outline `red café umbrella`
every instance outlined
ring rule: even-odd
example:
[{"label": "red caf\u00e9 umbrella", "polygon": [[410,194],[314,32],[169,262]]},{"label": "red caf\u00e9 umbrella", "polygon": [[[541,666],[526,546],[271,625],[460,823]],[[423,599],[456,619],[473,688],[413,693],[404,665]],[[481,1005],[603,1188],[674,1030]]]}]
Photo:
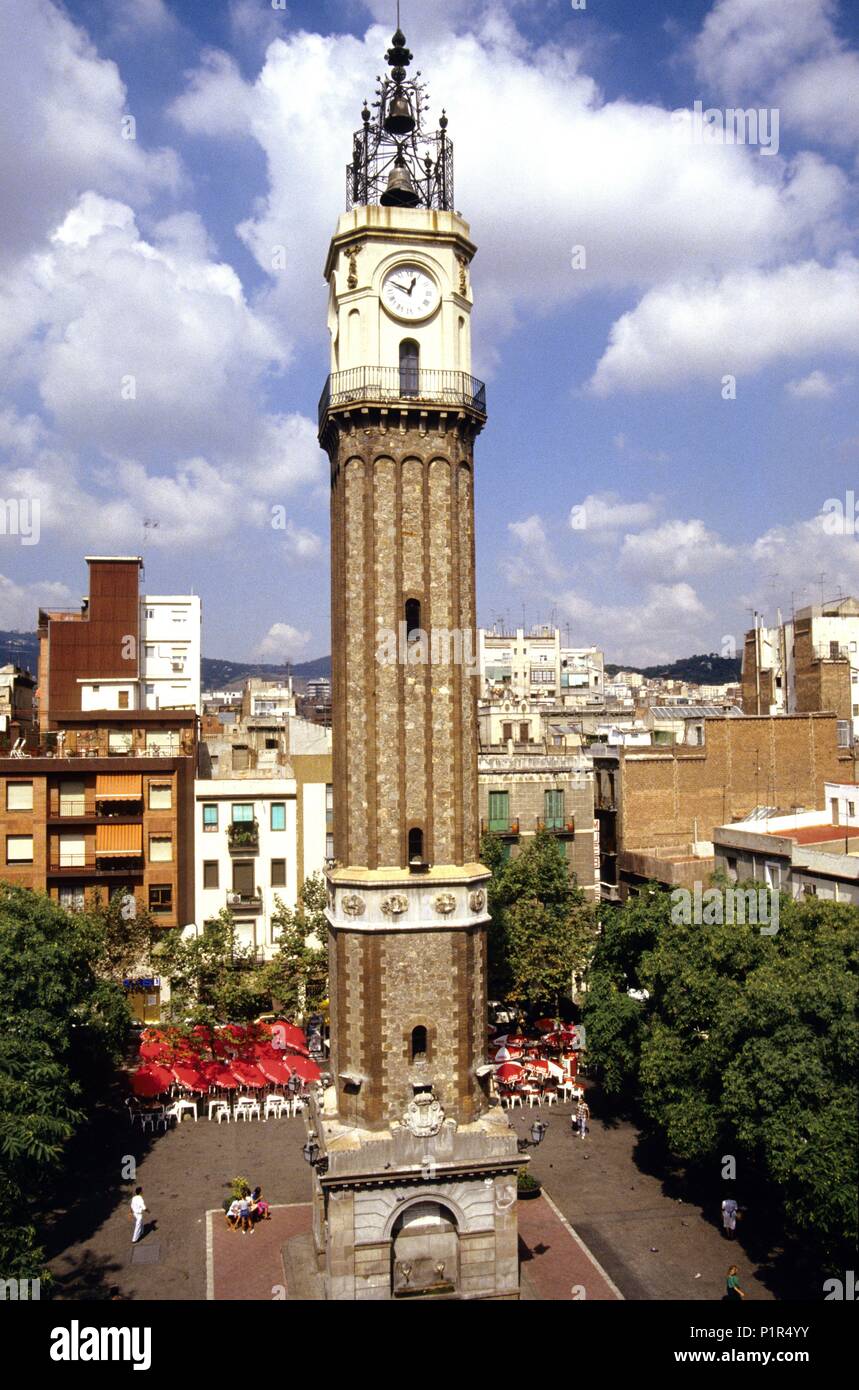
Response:
[{"label": "red caf\u00e9 umbrella", "polygon": [[232,1064],[230,1069],[242,1085],[254,1089],[260,1088],[266,1085],[266,1078],[260,1069],[256,1064],[243,1061],[237,1061]]},{"label": "red caf\u00e9 umbrella", "polygon": [[135,1096],[150,1098],[160,1095],[166,1088],[160,1079],[147,1069],[141,1069],[130,1075],[130,1084]]},{"label": "red caf\u00e9 umbrella", "polygon": [[292,1056],[286,1065],[305,1082],[320,1081],[322,1073],[318,1065],[309,1058],[301,1056]]},{"label": "red caf\u00e9 umbrella", "polygon": [[272,1041],[282,1040],[287,1046],[306,1047],[306,1035],[300,1027],[291,1023],[283,1021],[278,1021],[271,1026]]},{"label": "red caf\u00e9 umbrella", "polygon": [[287,1063],[275,1057],[261,1056],[256,1065],[267,1080],[277,1084],[286,1084],[290,1079],[292,1073]]},{"label": "red caf\u00e9 umbrella", "polygon": [[554,1031],[556,1025],[554,1019],[549,1018],[545,1018],[536,1021],[535,1028],[542,1033],[550,1032]]},{"label": "red caf\u00e9 umbrella", "polygon": [[513,1062],[506,1062],[497,1068],[496,1076],[503,1081],[510,1081],[518,1079],[522,1076],[524,1069],[521,1064]]},{"label": "red caf\u00e9 umbrella", "polygon": [[524,1035],[518,1034],[515,1034],[507,1036],[507,1041],[508,1046],[512,1045],[521,1046],[526,1044],[528,1040]]},{"label": "red caf\u00e9 umbrella", "polygon": [[532,1058],[527,1061],[526,1065],[528,1069],[549,1073],[549,1064],[548,1060],[540,1058]]},{"label": "red caf\u00e9 umbrella", "polygon": [[172,1069],[174,1077],[182,1086],[191,1091],[204,1092],[208,1090],[209,1082],[205,1076],[196,1068],[185,1065],[174,1065]]},{"label": "red caf\u00e9 umbrella", "polygon": [[233,1072],[230,1068],[218,1062],[209,1062],[201,1068],[202,1073],[207,1079],[209,1083],[230,1090],[236,1089],[240,1084]]},{"label": "red caf\u00e9 umbrella", "polygon": [[140,1043],[139,1052],[140,1056],[148,1061],[153,1060],[157,1061],[164,1060],[168,1060],[172,1055],[172,1048],[167,1044],[161,1042],[151,1041]]}]

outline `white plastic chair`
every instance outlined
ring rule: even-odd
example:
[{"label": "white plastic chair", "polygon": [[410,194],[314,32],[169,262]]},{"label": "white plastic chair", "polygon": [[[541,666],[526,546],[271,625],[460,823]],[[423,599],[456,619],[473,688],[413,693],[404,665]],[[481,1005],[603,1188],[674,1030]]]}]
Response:
[{"label": "white plastic chair", "polygon": [[529,1108],[533,1108],[536,1104],[539,1108],[541,1104],[541,1098],[539,1093],[534,1091],[529,1091],[527,1094]]},{"label": "white plastic chair", "polygon": [[550,1106],[557,1103],[557,1096],[556,1091],[548,1090],[543,1093],[542,1099],[546,1104]]},{"label": "white plastic chair", "polygon": [[214,1113],[216,1114],[221,1111],[226,1111],[229,1119],[229,1108],[227,1102],[222,1099],[210,1099],[208,1103],[208,1117],[211,1122]]},{"label": "white plastic chair", "polygon": [[270,1095],[266,1098],[264,1110],[264,1118],[267,1120],[271,1115],[275,1118],[281,1118],[286,1100],[281,1096]]}]

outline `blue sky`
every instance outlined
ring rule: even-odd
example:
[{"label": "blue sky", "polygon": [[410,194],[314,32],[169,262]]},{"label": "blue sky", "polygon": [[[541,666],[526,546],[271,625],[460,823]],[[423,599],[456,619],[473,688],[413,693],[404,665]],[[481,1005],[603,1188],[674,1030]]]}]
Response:
[{"label": "blue sky", "polygon": [[[489,382],[489,423],[477,446],[478,620],[559,622],[574,644],[600,644],[610,659],[642,663],[738,644],[754,607],[768,613],[859,589],[858,524],[832,525],[833,504],[859,493],[857,398],[859,279],[855,233],[859,130],[859,15],[834,0],[586,0],[402,0],[402,22],[437,113],[446,106],[455,147],[457,202],[480,248],[474,267],[475,371]],[[7,192],[0,220],[0,497],[39,502],[39,538],[0,534],[0,627],[32,627],[38,603],[76,603],[84,585],[84,553],[145,553],[150,590],[202,594],[206,655],[308,659],[328,651],[327,465],[315,442],[315,407],[328,366],[323,257],[342,202],[351,135],[394,26],[389,0],[294,0],[284,9],[265,0],[5,1],[0,14],[0,167]],[[686,116],[695,105],[766,110],[771,149],[694,141]],[[272,506],[285,509],[287,530],[271,528]]]}]

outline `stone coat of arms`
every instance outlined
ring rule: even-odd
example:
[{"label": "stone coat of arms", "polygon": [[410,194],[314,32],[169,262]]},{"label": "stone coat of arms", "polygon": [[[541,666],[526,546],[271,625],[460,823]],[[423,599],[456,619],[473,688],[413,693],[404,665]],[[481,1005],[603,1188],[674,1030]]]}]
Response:
[{"label": "stone coat of arms", "polygon": [[404,1124],[416,1137],[430,1137],[436,1135],[442,1127],[445,1112],[439,1101],[429,1092],[419,1092],[407,1106],[403,1119]]}]

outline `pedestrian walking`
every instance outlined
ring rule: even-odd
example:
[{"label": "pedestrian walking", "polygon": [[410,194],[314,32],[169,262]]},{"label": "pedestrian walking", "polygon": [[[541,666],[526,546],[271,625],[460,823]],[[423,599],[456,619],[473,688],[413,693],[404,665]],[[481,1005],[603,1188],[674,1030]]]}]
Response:
[{"label": "pedestrian walking", "polygon": [[580,1138],[584,1138],[589,1127],[590,1111],[588,1106],[584,1099],[580,1099],[573,1115],[573,1127],[578,1129]]},{"label": "pedestrian walking", "polygon": [[728,1197],[722,1201],[721,1207],[723,1230],[723,1234],[726,1239],[733,1240],[735,1235],[738,1207],[736,1200],[732,1197]]},{"label": "pedestrian walking", "polygon": [[144,1226],[144,1213],[148,1211],[142,1193],[142,1187],[138,1186],[130,1204],[130,1217],[134,1222],[132,1238],[132,1244],[137,1244],[142,1237]]},{"label": "pedestrian walking", "polygon": [[739,1286],[738,1267],[734,1264],[728,1268],[726,1278],[726,1300],[731,1301],[740,1301],[745,1299],[746,1295]]}]

